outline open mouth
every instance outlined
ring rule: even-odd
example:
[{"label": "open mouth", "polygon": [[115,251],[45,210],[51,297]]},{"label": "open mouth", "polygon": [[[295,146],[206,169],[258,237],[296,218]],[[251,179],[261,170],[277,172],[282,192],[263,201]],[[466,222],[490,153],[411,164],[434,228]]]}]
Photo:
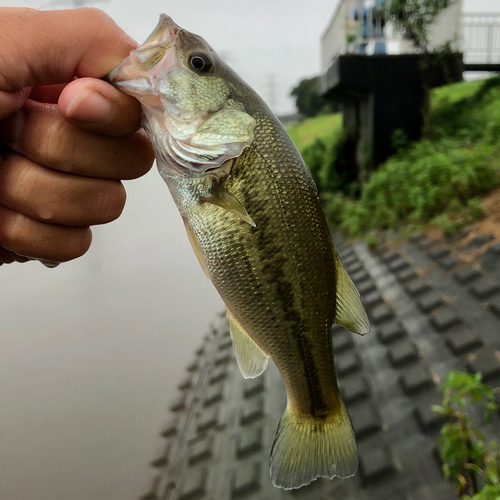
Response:
[{"label": "open mouth", "polygon": [[[144,90],[147,82],[151,87],[155,79],[162,74],[165,74],[175,63],[175,58],[174,51],[169,51],[173,54],[167,54],[168,49],[173,48],[177,39],[178,32],[180,29],[170,17],[162,14],[156,27],[151,34],[143,44],[131,52],[129,56],[102,79],[126,91],[127,87],[130,90],[137,86]],[[133,81],[139,82],[134,86]]]}]

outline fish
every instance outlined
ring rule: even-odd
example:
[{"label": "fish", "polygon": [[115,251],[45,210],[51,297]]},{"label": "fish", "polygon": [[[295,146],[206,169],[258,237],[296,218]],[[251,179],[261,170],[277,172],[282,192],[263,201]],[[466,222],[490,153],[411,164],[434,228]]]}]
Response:
[{"label": "fish", "polygon": [[188,237],[201,266],[224,302],[236,359],[243,377],[254,378],[265,372],[270,357],[280,372],[287,393],[287,403],[270,452],[270,473],[274,486],[286,489],[298,488],[320,477],[350,477],[357,471],[358,459],[355,437],[349,415],[337,386],[333,353],[332,327],[334,323],[362,335],[369,332],[370,326],[358,292],[348,275],[334,246],[312,177],[300,154],[279,121],[258,94],[235,73],[203,38],[180,27],[163,13],[157,26],[147,40],[107,75],[106,80],[141,102],[143,113],[143,126],[154,148],[158,168],[170,191],[185,225]]}]

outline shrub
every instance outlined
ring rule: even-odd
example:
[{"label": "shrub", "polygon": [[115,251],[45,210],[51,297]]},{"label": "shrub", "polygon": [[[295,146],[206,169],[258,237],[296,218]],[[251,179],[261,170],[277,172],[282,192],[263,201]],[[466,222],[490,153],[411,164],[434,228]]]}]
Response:
[{"label": "shrub", "polygon": [[325,191],[322,172],[324,164],[327,147],[323,139],[318,138],[313,143],[303,149],[302,154],[303,158],[310,171],[319,191]]},{"label": "shrub", "polygon": [[319,138],[315,140],[309,145],[303,148],[302,153],[303,158],[310,170],[314,180],[320,192],[334,192],[339,191],[346,194],[354,195],[359,192],[358,172],[355,161],[355,145],[352,136],[349,132],[342,132],[335,135],[329,144],[323,139]]},{"label": "shrub", "polygon": [[[471,415],[474,407],[483,409],[486,422],[490,423],[492,413],[498,409],[494,395],[490,388],[482,383],[481,374],[471,374],[464,372],[450,372],[441,388],[444,394],[442,405],[431,407],[435,412],[448,417],[449,421],[441,429],[439,443],[443,473],[446,479],[452,479],[456,481],[456,491],[459,496],[463,496],[463,500],[498,500],[500,493],[500,445],[493,440],[488,443],[483,432],[474,423]],[[473,495],[472,499],[469,494]]]},{"label": "shrub", "polygon": [[[455,139],[445,139],[437,142],[425,141],[414,144],[406,154],[391,158],[373,174],[364,187],[359,202],[354,202],[358,207],[349,206],[344,224],[352,236],[356,236],[361,231],[373,228],[382,229],[393,228],[401,222],[426,223],[443,214],[457,213],[462,215],[464,223],[469,223],[478,218],[482,212],[479,196],[500,184],[500,171],[497,158],[499,151],[498,147],[482,144],[465,148]],[[449,230],[453,231],[458,224],[449,222]],[[447,221],[442,217],[437,221],[446,225]],[[450,222],[458,219],[446,216]]]},{"label": "shrub", "polygon": [[373,231],[371,231],[365,235],[365,242],[369,249],[374,250],[378,245],[378,239],[376,233]]}]

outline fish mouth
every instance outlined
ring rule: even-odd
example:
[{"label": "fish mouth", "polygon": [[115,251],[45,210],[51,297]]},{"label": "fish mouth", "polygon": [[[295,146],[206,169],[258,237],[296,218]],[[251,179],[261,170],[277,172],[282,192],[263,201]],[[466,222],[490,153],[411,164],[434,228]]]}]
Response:
[{"label": "fish mouth", "polygon": [[148,87],[152,87],[157,76],[164,74],[175,65],[175,54],[167,50],[174,47],[178,38],[178,34],[181,29],[168,15],[161,14],[158,24],[146,41],[136,49],[132,51],[128,57],[106,75],[103,79],[126,93],[134,95],[134,90],[143,93]]}]

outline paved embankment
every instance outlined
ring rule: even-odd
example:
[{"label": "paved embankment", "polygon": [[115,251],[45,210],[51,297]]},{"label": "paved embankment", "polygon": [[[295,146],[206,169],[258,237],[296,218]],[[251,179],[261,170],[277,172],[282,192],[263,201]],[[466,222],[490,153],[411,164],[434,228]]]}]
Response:
[{"label": "paved embankment", "polygon": [[[276,427],[285,405],[285,397],[280,377],[273,364],[260,378],[244,381],[235,362],[226,322],[223,318],[206,337],[179,388],[179,397],[170,405],[171,417],[161,432],[165,440],[152,464],[157,470],[141,500],[247,499],[252,500],[276,500],[295,498],[317,500],[336,498],[363,500],[448,500],[455,497],[453,485],[443,481],[435,441],[444,419],[430,409],[431,405],[440,403],[442,398],[438,388],[448,371],[465,369],[480,373],[492,387],[500,387],[500,245],[492,235],[485,234],[446,244],[420,233],[403,244],[389,243],[371,253],[363,243],[348,245],[339,235],[335,240],[346,267],[361,294],[372,324],[372,333],[362,338],[337,326],[332,330],[337,373],[342,394],[350,412],[360,451],[360,469],[354,477],[344,480],[320,480],[291,493],[272,488],[268,470],[268,458]],[[500,419],[495,414],[494,427],[498,432]]]}]

